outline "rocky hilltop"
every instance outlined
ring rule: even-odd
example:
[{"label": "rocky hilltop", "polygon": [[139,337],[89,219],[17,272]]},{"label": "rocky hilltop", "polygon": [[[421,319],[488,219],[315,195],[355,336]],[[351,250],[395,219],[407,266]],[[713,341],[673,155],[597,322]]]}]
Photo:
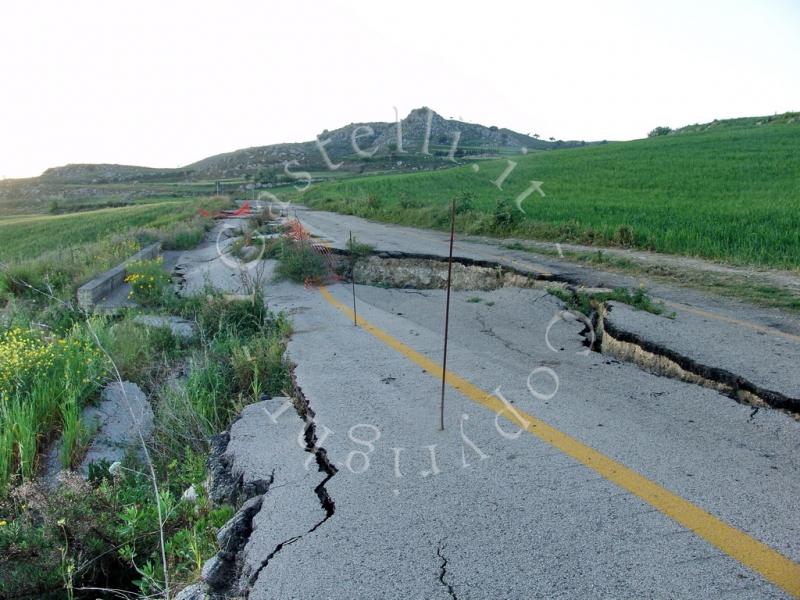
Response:
[{"label": "rocky hilltop", "polygon": [[400,123],[402,138],[398,143],[398,124],[394,122],[355,123],[333,130],[324,130],[317,136],[317,140],[253,147],[212,156],[178,169],[164,169],[112,164],[75,164],[49,169],[38,179],[50,183],[114,183],[163,180],[250,178],[266,183],[276,183],[286,178],[283,166],[288,162],[297,161],[292,170],[322,171],[329,168],[320,147],[320,142],[331,163],[339,165],[340,170],[355,172],[395,170],[412,170],[437,168],[468,157],[494,157],[529,150],[546,150],[577,145],[584,142],[547,141],[508,129],[447,119],[427,107],[413,109]]}]

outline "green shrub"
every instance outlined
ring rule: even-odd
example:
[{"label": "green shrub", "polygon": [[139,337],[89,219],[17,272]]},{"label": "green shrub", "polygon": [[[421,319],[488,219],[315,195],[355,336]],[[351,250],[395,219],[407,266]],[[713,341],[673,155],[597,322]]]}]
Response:
[{"label": "green shrub", "polygon": [[187,250],[195,247],[202,241],[206,228],[199,224],[194,226],[181,224],[174,229],[171,233],[162,240],[162,248],[166,250]]},{"label": "green shrub", "polygon": [[227,299],[220,295],[209,295],[204,298],[199,298],[199,304],[192,316],[196,319],[200,327],[202,335],[207,338],[213,337],[223,334],[230,334],[247,337],[260,333],[272,317],[267,309],[262,294],[256,293],[249,299]]},{"label": "green shrub", "polygon": [[320,283],[326,275],[328,270],[324,257],[314,249],[308,241],[300,242],[284,239],[281,244],[280,254],[275,272],[276,277],[280,279],[286,279],[300,283]]},{"label": "green shrub", "polygon": [[467,191],[460,194],[456,197],[455,208],[456,215],[464,214],[474,210],[475,206],[475,197],[473,193]]},{"label": "green shrub", "polygon": [[98,334],[104,346],[109,353],[123,378],[144,386],[149,387],[157,372],[162,369],[168,360],[177,357],[182,342],[167,328],[147,327],[137,323],[128,317],[120,321],[98,329]]},{"label": "green shrub", "polygon": [[258,336],[237,347],[233,348],[231,355],[231,362],[235,381],[239,390],[249,393],[254,400],[258,400],[261,395],[265,393],[270,396],[282,395],[288,392],[291,382],[291,376],[289,366],[284,356],[285,342],[280,334],[269,336]]},{"label": "green shrub", "polygon": [[494,229],[503,232],[508,232],[521,223],[524,215],[511,202],[499,200],[495,204],[493,215],[493,223]]},{"label": "green shrub", "polygon": [[618,245],[625,247],[633,246],[635,242],[635,236],[633,228],[628,225],[624,224],[619,226],[618,227],[613,236],[613,242]]},{"label": "green shrub", "polygon": [[566,303],[568,307],[589,316],[596,308],[596,304],[611,301],[615,301],[626,304],[634,308],[655,314],[662,314],[666,308],[662,303],[653,301],[645,288],[639,287],[632,291],[625,288],[616,288],[612,291],[590,294],[581,291],[573,292],[560,288],[548,288],[548,293],[557,297]]},{"label": "green shrub", "polygon": [[657,137],[667,135],[672,132],[671,128],[667,126],[658,126],[652,130],[648,133],[648,137],[652,138],[653,137]]},{"label": "green shrub", "polygon": [[[406,210],[411,209],[416,209],[422,207],[422,202],[416,198],[408,197],[407,195],[403,195],[398,201],[399,207]],[[334,202],[334,200],[330,198],[326,199],[331,202]]]}]

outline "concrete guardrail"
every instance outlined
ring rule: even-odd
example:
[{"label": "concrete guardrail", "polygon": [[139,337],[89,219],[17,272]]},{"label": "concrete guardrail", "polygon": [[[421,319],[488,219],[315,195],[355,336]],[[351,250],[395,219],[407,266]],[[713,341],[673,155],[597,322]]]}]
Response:
[{"label": "concrete guardrail", "polygon": [[84,310],[91,311],[99,301],[106,297],[119,286],[123,284],[129,264],[137,261],[155,259],[161,252],[161,243],[157,242],[144,248],[122,263],[96,277],[79,288],[77,292],[78,305]]}]

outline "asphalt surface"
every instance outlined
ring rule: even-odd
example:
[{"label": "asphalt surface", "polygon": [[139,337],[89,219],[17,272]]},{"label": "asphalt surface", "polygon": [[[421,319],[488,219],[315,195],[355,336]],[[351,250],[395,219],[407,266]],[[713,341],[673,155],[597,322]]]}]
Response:
[{"label": "asphalt surface", "polygon": [[[732,299],[713,296],[685,288],[673,287],[649,279],[605,271],[577,264],[551,256],[506,248],[503,241],[484,238],[456,239],[453,255],[469,259],[493,261],[522,271],[590,287],[624,287],[633,288],[644,285],[652,295],[667,302],[672,310],[689,312],[698,311],[705,316],[736,320],[738,326],[764,328],[787,334],[795,341],[800,342],[800,320],[777,309],[757,307]],[[407,253],[446,257],[448,253],[448,233],[372,222],[353,216],[310,210],[297,205],[290,213],[300,219],[307,230],[325,240],[334,248],[345,248],[350,232],[361,242],[370,244],[378,251]]]},{"label": "asphalt surface", "polygon": [[[270,308],[287,312],[295,329],[288,348],[298,387],[313,412],[317,442],[337,471],[323,486],[336,508],[328,516],[315,490],[326,477],[296,437],[306,425],[296,411],[286,410],[273,422],[263,408],[275,413],[275,405],[249,407],[232,429],[228,451],[235,469],[246,479],[275,474],[240,560],[245,566],[238,585],[252,598],[786,598],[800,593],[800,519],[795,508],[800,486],[800,423],[781,411],[753,410],[713,390],[656,375],[584,348],[581,321],[559,319],[562,303],[540,290],[507,288],[489,292],[453,292],[444,431],[439,431],[440,378],[434,368],[423,369],[426,360],[440,363],[445,292],[355,286],[361,326],[356,327],[343,306],[352,304],[350,285],[334,284],[325,290],[272,281],[264,286]],[[350,232],[381,250],[437,255],[447,252],[438,233],[408,231],[344,217],[297,211],[308,228],[337,247]],[[673,335],[666,322],[661,330],[643,321],[632,324],[668,343],[686,342],[687,335],[718,340],[712,344],[687,344],[682,350],[716,356],[718,347],[734,356],[770,353],[770,346],[745,339],[735,348],[739,324],[711,317],[708,323],[688,322],[681,313],[669,322],[688,329]],[[746,314],[693,294],[694,306],[765,329],[779,324],[782,330],[762,335],[782,340],[781,353],[788,357],[782,379],[755,365],[749,374],[792,390],[797,388],[790,364],[800,353],[789,336],[796,324],[782,315],[753,308]],[[207,248],[179,260],[186,282],[214,281],[234,292],[240,279]],[[570,277],[580,274],[547,260],[458,244],[458,253],[484,261],[491,252],[518,267]],[[540,421],[525,431],[495,413],[476,390],[506,398],[512,407]],[[699,509],[700,526],[688,527],[682,513]],[[680,500],[676,509],[664,508],[670,493]],[[764,559],[754,568],[750,555],[760,548]],[[611,284],[603,273],[588,285]],[[656,495],[647,494],[642,480],[656,485]],[[677,300],[688,301],[680,290],[667,290]],[[715,546],[715,531],[727,532]]]}]

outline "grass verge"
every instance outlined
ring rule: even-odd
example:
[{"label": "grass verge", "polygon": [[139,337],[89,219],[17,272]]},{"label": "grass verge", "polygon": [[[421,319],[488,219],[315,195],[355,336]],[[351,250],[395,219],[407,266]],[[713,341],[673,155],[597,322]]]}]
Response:
[{"label": "grass verge", "polygon": [[608,255],[599,250],[595,252],[577,252],[563,249],[560,253],[554,249],[540,247],[530,248],[521,244],[514,244],[507,247],[562,258],[570,261],[599,267],[608,271],[626,274],[644,276],[656,282],[675,285],[745,301],[758,306],[781,309],[794,314],[800,314],[800,295],[787,288],[756,282],[744,275],[727,274],[689,269],[680,269],[667,265],[659,265],[642,263],[622,257]]},{"label": "grass verge", "polygon": [[36,296],[28,285],[68,301],[79,286],[96,274],[119,264],[144,246],[155,241],[160,241],[165,249],[183,249],[195,247],[212,224],[212,220],[199,214],[200,209],[212,211],[228,206],[231,202],[226,198],[206,198],[96,211],[55,217],[24,218],[21,223],[0,221],[0,303],[14,296]]},{"label": "grass verge", "polygon": [[[135,597],[163,597],[167,578],[172,592],[198,578],[203,562],[217,551],[215,533],[232,515],[235,507],[213,506],[204,487],[209,437],[226,428],[242,406],[260,399],[263,394],[277,395],[291,388],[291,376],[283,354],[290,329],[287,319],[269,312],[258,294],[247,300],[229,300],[210,289],[198,298],[170,301],[167,307],[197,324],[197,335],[187,342],[176,339],[168,329],[143,327],[133,322],[135,311],[118,319],[76,320],[62,337],[39,331],[50,312],[30,305],[16,314],[13,328],[2,329],[0,350],[15,360],[2,360],[3,393],[0,410],[5,410],[0,438],[0,461],[8,475],[0,495],[0,589],[11,597],[62,598],[94,598],[116,590]],[[121,464],[90,464],[88,482],[78,475],[67,475],[57,490],[48,490],[34,479],[42,450],[58,434],[79,441],[82,426],[80,409],[95,400],[100,386],[112,378],[109,362],[87,334],[90,326],[122,376],[140,385],[150,396],[158,424],[148,448],[160,491],[155,498],[149,472],[138,453],[132,451]],[[162,566],[160,538],[163,531],[167,573]],[[68,462],[73,467],[82,454],[78,446]]]}]

